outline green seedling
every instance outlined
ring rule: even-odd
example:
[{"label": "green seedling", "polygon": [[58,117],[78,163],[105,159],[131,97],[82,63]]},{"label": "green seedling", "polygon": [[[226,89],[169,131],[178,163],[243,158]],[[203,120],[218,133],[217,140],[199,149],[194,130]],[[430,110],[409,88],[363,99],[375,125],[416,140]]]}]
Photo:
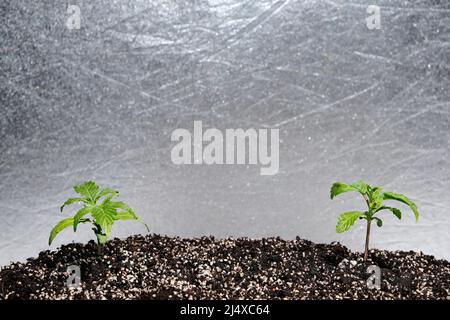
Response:
[{"label": "green seedling", "polygon": [[378,227],[382,226],[383,222],[380,218],[375,216],[379,212],[385,210],[389,210],[399,219],[401,219],[402,215],[401,211],[396,208],[384,205],[384,201],[389,200],[395,200],[403,203],[410,207],[414,214],[416,221],[418,221],[419,215],[416,205],[404,195],[390,192],[382,192],[381,187],[373,187],[361,181],[358,181],[349,185],[339,182],[337,182],[332,185],[330,194],[332,199],[338,195],[346,192],[355,191],[361,194],[366,202],[368,208],[366,212],[356,211],[344,212],[339,216],[336,228],[336,233],[341,233],[350,229],[356,221],[358,219],[365,219],[367,223],[365,246],[364,256],[364,260],[367,260],[368,256],[371,222],[375,220]]},{"label": "green seedling", "polygon": [[72,217],[61,220],[51,231],[49,239],[49,246],[58,234],[67,227],[72,227],[75,233],[80,223],[87,223],[93,225],[92,229],[96,235],[99,253],[101,248],[107,241],[110,235],[112,227],[115,221],[120,220],[136,220],[142,223],[149,230],[148,226],[141,220],[127,204],[121,201],[113,201],[112,198],[118,195],[118,191],[108,188],[100,189],[94,181],[87,181],[80,185],[74,186],[74,190],[82,197],[70,198],[64,202],[60,209],[62,213],[65,206],[75,203],[83,203],[83,207]]}]

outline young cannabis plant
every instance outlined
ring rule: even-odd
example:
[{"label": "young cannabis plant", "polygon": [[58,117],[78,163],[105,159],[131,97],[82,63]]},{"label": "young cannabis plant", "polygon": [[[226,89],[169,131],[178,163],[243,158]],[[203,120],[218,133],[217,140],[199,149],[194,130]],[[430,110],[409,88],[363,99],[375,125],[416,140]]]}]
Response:
[{"label": "young cannabis plant", "polygon": [[[128,205],[121,201],[113,201],[112,198],[118,195],[118,191],[108,188],[100,189],[94,181],[87,181],[80,185],[74,186],[74,190],[82,197],[70,198],[64,202],[60,209],[62,213],[65,206],[75,203],[82,203],[85,205],[72,217],[61,220],[51,231],[49,239],[49,246],[60,231],[68,227],[72,227],[75,233],[80,223],[88,223],[92,225],[92,228],[97,238],[99,252],[108,239],[110,235],[112,227],[115,221],[120,220],[136,220],[142,223],[149,230],[148,226],[140,219]],[[85,216],[90,215],[90,218]],[[104,200],[99,202],[102,198]]]},{"label": "young cannabis plant", "polygon": [[364,260],[367,260],[369,248],[369,242],[371,222],[375,220],[378,227],[381,227],[383,223],[381,219],[374,216],[379,212],[385,210],[389,210],[399,219],[401,219],[402,214],[400,210],[396,208],[384,205],[382,204],[386,200],[395,200],[403,203],[409,206],[413,212],[417,223],[419,215],[416,205],[404,195],[390,192],[382,192],[381,187],[373,187],[361,181],[358,181],[349,185],[339,182],[334,183],[331,188],[331,199],[340,194],[351,191],[359,192],[363,197],[367,204],[368,210],[364,212],[356,211],[345,212],[340,215],[336,227],[336,232],[341,233],[350,229],[357,219],[365,219],[367,223],[365,246]]}]

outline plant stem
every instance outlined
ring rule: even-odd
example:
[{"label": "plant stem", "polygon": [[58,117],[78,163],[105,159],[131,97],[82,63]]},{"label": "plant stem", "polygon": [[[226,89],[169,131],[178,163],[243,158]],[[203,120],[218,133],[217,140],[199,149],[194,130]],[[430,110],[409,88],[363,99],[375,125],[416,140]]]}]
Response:
[{"label": "plant stem", "polygon": [[364,261],[366,261],[368,257],[369,246],[370,232],[371,225],[372,215],[371,209],[369,196],[367,194],[363,194],[363,198],[364,198],[368,207],[368,210],[366,214],[367,224],[366,235],[365,246],[364,257]]},{"label": "plant stem", "polygon": [[365,194],[363,194],[363,197],[366,202],[367,205],[369,210],[370,210],[370,204],[368,196]]},{"label": "plant stem", "polygon": [[370,230],[371,226],[371,220],[369,219],[368,218],[367,223],[366,237],[365,244],[364,261],[366,261],[368,257],[369,247]]},{"label": "plant stem", "polygon": [[102,244],[98,243],[97,246],[97,254],[100,256],[102,253]]}]

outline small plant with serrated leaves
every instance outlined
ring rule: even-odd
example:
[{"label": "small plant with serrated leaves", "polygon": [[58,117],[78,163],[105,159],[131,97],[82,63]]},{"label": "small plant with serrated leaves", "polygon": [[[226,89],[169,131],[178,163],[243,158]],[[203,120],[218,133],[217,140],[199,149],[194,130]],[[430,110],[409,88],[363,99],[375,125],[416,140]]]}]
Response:
[{"label": "small plant with serrated leaves", "polygon": [[384,201],[389,200],[393,200],[398,201],[410,207],[414,214],[417,223],[419,215],[416,205],[408,198],[401,194],[390,192],[382,192],[381,187],[373,187],[361,181],[358,181],[349,185],[339,182],[337,182],[332,185],[330,194],[332,199],[340,194],[352,191],[360,193],[363,197],[367,205],[367,211],[363,212],[359,211],[355,211],[345,212],[340,215],[336,227],[336,232],[341,233],[350,229],[356,221],[358,219],[365,219],[367,223],[365,246],[364,256],[364,260],[367,260],[368,256],[371,225],[372,221],[376,221],[378,227],[382,226],[383,222],[379,217],[375,215],[381,211],[387,210],[392,212],[398,219],[401,219],[402,215],[401,211],[397,208],[384,205]]},{"label": "small plant with serrated leaves", "polygon": [[75,233],[80,223],[87,223],[92,225],[92,229],[96,235],[99,253],[102,247],[107,241],[110,235],[112,227],[115,221],[120,220],[135,220],[141,222],[149,230],[148,226],[141,220],[127,204],[121,201],[113,201],[114,197],[118,196],[118,191],[108,188],[100,189],[94,181],[88,181],[74,187],[75,192],[82,197],[70,198],[64,202],[60,209],[62,213],[65,206],[77,203],[82,203],[83,207],[77,211],[74,216],[61,220],[51,231],[49,239],[49,246],[58,234],[67,227],[72,227]]}]

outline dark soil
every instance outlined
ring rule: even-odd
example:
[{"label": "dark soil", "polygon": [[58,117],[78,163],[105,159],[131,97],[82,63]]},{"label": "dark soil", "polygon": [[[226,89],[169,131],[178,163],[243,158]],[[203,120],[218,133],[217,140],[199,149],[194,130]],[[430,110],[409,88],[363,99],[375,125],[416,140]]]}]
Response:
[{"label": "dark soil", "polygon": [[[131,237],[125,240],[113,239],[104,247],[102,255],[98,255],[95,243],[64,245],[56,252],[44,251],[35,259],[28,259],[28,263],[14,263],[0,270],[0,299],[219,299],[445,299],[450,300],[450,262],[436,259],[432,256],[414,252],[392,252],[380,250],[370,250],[370,260],[364,262],[361,253],[354,253],[338,243],[328,244],[315,244],[309,241],[298,239],[289,241],[278,238],[270,238],[258,240],[246,239],[229,239],[217,240],[213,238],[185,239],[154,235]],[[77,288],[67,288],[66,281],[68,277],[67,269],[68,265],[78,265],[81,270],[81,285]],[[369,275],[366,270],[371,264],[381,267],[381,289],[369,288],[367,282]]]}]

